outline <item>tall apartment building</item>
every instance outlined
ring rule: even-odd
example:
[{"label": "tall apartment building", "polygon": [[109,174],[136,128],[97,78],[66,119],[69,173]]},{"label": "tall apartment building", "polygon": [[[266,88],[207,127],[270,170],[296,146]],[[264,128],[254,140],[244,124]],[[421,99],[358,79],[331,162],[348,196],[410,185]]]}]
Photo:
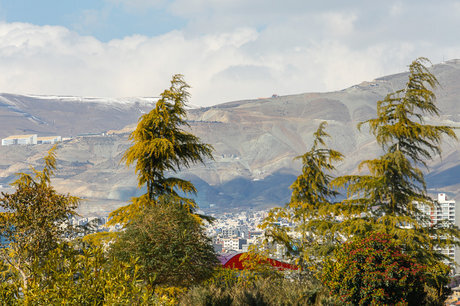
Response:
[{"label": "tall apartment building", "polygon": [[[439,193],[434,207],[424,206],[419,208],[422,212],[430,216],[430,221],[431,225],[433,225],[444,220],[447,220],[460,227],[460,208],[457,208],[456,200],[449,200],[445,193]],[[440,251],[444,254],[448,256],[452,259],[460,266],[460,249],[452,247],[451,248],[441,249]],[[458,266],[455,270],[459,270]]]}]

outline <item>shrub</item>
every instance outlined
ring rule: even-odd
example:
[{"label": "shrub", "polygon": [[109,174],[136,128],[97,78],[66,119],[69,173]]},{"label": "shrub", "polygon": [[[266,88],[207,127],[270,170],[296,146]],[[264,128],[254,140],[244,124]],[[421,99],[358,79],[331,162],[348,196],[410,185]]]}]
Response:
[{"label": "shrub", "polygon": [[125,230],[121,233],[112,246],[110,252],[116,258],[122,261],[127,261],[132,257],[138,258],[138,262],[141,267],[139,271],[141,277],[152,286],[160,285],[164,286],[185,287],[200,283],[211,276],[218,261],[210,240],[206,235],[198,217],[190,213],[187,207],[181,205],[180,201],[174,202],[173,197],[163,202],[145,208],[140,216],[127,225]]},{"label": "shrub", "polygon": [[344,303],[350,303],[354,305],[362,305],[377,304],[382,305],[393,304],[402,304],[417,305],[424,301],[426,296],[424,289],[426,267],[420,264],[413,258],[401,252],[401,248],[391,241],[389,236],[381,233],[374,233],[368,237],[347,243],[336,251],[335,256],[326,260],[323,270],[322,280],[325,285],[330,288],[332,294],[336,296]]},{"label": "shrub", "polygon": [[327,291],[320,282],[313,278],[298,277],[298,271],[293,274],[285,274],[283,278],[278,276],[272,277],[266,274],[261,275],[256,272],[245,270],[219,269],[211,279],[200,285],[191,288],[187,293],[183,295],[179,301],[179,305],[335,305],[335,299],[329,296]]}]

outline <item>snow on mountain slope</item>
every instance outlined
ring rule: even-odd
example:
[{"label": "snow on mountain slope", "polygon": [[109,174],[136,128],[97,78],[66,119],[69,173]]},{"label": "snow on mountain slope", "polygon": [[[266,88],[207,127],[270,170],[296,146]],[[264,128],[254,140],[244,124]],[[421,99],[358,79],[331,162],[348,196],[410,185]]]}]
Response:
[{"label": "snow on mountain slope", "polygon": [[[375,116],[376,102],[389,93],[403,87],[407,79],[407,72],[362,83],[340,91],[324,93],[309,93],[252,100],[236,101],[210,107],[189,109],[189,121],[192,131],[215,148],[214,160],[207,161],[205,165],[196,165],[178,174],[193,181],[198,189],[197,200],[203,208],[212,204],[225,209],[234,207],[283,205],[290,197],[289,187],[300,170],[300,163],[293,158],[302,154],[310,147],[313,133],[321,121],[328,121],[327,131],[332,137],[328,145],[344,153],[346,159],[338,165],[338,174],[357,173],[357,165],[363,160],[376,157],[381,152],[373,138],[365,129],[359,133],[356,127],[357,123]],[[121,130],[118,134],[110,136],[80,137],[62,143],[58,152],[59,174],[54,183],[59,189],[88,199],[85,205],[85,211],[106,210],[124,204],[139,193],[133,168],[127,168],[119,162],[124,151],[129,147],[128,133],[134,129],[139,116],[153,108],[154,100],[81,98],[77,97],[39,97],[2,94],[0,98],[0,138],[12,134],[28,133],[51,134],[66,136],[88,133],[98,133],[110,130]],[[436,92],[441,113],[439,118],[425,118],[429,123],[455,126],[460,127],[460,60],[453,60],[431,67],[442,85]],[[427,172],[427,181],[430,192],[444,192],[460,201],[460,144],[448,139],[443,145],[443,159],[438,157],[429,163],[430,168]],[[11,182],[14,173],[26,169],[31,165],[37,165],[49,146],[0,147],[0,184]]]}]

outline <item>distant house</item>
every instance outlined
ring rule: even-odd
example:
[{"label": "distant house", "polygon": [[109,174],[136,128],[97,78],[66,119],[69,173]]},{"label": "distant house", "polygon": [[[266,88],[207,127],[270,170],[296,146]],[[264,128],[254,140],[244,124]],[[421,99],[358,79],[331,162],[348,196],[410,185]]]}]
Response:
[{"label": "distant house", "polygon": [[61,136],[49,136],[45,137],[38,137],[37,140],[37,144],[54,144],[62,141],[62,140]]},{"label": "distant house", "polygon": [[15,145],[26,145],[37,144],[37,134],[31,134],[29,135],[13,135],[6,138],[2,139],[2,146]]}]

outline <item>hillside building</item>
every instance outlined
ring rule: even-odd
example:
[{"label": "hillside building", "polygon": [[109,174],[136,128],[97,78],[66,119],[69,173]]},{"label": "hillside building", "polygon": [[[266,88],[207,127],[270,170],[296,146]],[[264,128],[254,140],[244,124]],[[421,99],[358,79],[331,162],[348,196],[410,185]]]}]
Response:
[{"label": "hillside building", "polygon": [[15,145],[28,145],[37,144],[37,134],[31,134],[29,135],[13,135],[6,138],[2,139],[2,146]]},{"label": "hillside building", "polygon": [[44,137],[38,137],[37,140],[37,144],[54,144],[62,141],[62,140],[61,136],[48,136]]}]

